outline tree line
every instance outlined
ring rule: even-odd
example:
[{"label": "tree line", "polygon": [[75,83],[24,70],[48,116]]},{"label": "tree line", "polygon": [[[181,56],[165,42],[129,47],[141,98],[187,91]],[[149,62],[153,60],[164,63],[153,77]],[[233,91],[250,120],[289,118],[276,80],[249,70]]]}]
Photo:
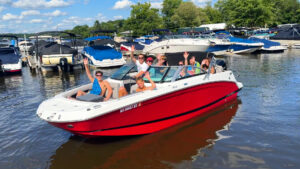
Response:
[{"label": "tree line", "polygon": [[164,0],[162,6],[163,6],[161,10],[155,8],[151,8],[151,4],[146,2],[144,3],[138,3],[131,6],[131,11],[130,16],[126,19],[104,22],[95,21],[93,26],[89,27],[88,25],[79,25],[68,31],[86,37],[90,36],[92,30],[115,30],[119,33],[128,30],[134,31],[132,35],[137,36],[149,34],[151,33],[153,29],[163,28],[175,31],[179,28],[184,27],[197,27],[202,24],[219,23],[225,22],[229,27],[233,25],[237,27],[274,27],[280,24],[293,23],[300,23],[300,2],[297,0],[219,0],[213,5],[208,1],[204,7],[197,7],[192,1],[174,0]]}]

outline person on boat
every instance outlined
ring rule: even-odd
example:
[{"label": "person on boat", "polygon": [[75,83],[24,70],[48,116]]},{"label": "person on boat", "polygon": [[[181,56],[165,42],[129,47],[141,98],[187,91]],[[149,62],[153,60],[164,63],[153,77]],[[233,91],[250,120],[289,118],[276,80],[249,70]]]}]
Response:
[{"label": "person on boat", "polygon": [[200,70],[201,66],[200,63],[196,61],[195,56],[192,56],[189,60],[189,62],[190,66],[188,66],[188,60],[189,53],[188,52],[184,52],[183,56],[184,56],[185,63],[186,67],[187,65],[188,67],[187,72],[188,70],[188,73],[192,75],[201,73],[201,68]]},{"label": "person on boat", "polygon": [[[90,71],[88,67],[88,60],[86,57],[84,60],[84,64],[86,72],[87,75],[89,79],[93,84],[92,89],[89,93],[90,94],[98,95],[102,96],[106,93],[106,89],[108,91],[106,97],[105,95],[104,101],[105,101],[109,100],[112,94],[112,89],[110,85],[107,81],[102,79],[103,74],[104,73],[100,71],[96,71],[95,74],[95,78],[93,78]],[[77,93],[76,98],[78,97],[87,94],[83,91],[79,90]]]},{"label": "person on boat", "polygon": [[[181,72],[180,73],[180,77],[185,77],[186,75],[185,68],[182,68]],[[179,67],[180,66],[183,66],[184,64],[184,62],[182,60],[178,62]]]},{"label": "person on boat", "polygon": [[156,58],[157,56],[157,61],[156,66],[168,66],[167,57],[165,55],[157,54]]},{"label": "person on boat", "polygon": [[135,78],[139,77],[143,75],[144,75],[148,68],[149,67],[144,60],[144,56],[143,54],[139,54],[138,57],[138,61],[134,56],[134,54],[135,48],[133,44],[131,47],[131,52],[130,56],[132,61],[137,65],[138,72],[135,76]]},{"label": "person on boat", "polygon": [[[146,72],[144,78],[146,78],[151,84],[151,86],[147,87],[146,87],[144,83],[145,83],[143,78],[142,77],[138,77],[136,80],[137,87],[136,92],[139,92],[147,90],[152,90],[156,88],[156,85],[150,77],[149,72]],[[126,87],[121,87],[119,90],[119,98],[123,97],[124,96],[128,95],[128,93],[125,88]]]},{"label": "person on boat", "polygon": [[[204,71],[208,71],[211,60],[212,57],[214,57],[209,55],[204,59],[202,60],[201,65],[201,69],[206,70]],[[212,74],[216,73],[215,72],[215,70],[214,66],[212,66],[210,72]]]}]

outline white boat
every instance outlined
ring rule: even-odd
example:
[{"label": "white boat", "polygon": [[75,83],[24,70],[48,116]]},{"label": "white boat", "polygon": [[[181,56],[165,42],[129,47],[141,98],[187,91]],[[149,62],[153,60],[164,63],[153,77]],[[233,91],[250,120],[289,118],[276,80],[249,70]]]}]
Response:
[{"label": "white boat", "polygon": [[[142,92],[134,92],[137,86],[131,76],[137,73],[135,69],[135,65],[124,65],[107,80],[113,88],[112,98],[104,102],[100,101],[101,95],[93,101],[80,101],[76,99],[69,99],[75,96],[78,90],[87,91],[92,88],[92,84],[88,84],[59,94],[52,98],[41,103],[37,111],[37,115],[43,120],[55,126],[63,129],[75,134],[88,137],[99,136],[115,136],[138,135],[153,133],[186,121],[233,100],[237,98],[237,93],[242,89],[243,85],[235,79],[233,72],[228,70],[212,74],[202,72],[198,74],[188,75],[183,76],[181,72],[187,68],[182,66],[162,67],[149,67],[151,79],[156,82],[156,89]],[[119,98],[118,97],[119,86],[123,84],[129,88],[129,95]],[[151,85],[146,81],[145,86]]]},{"label": "white boat", "polygon": [[[22,64],[21,55],[18,47],[13,45],[9,43],[10,41],[6,39],[2,39],[1,41],[0,50],[0,74],[5,73],[3,74],[21,73],[22,69]],[[18,43],[18,39],[16,36],[10,35],[0,35],[0,38],[8,38],[15,39],[11,41],[16,41],[15,45],[19,44]]]},{"label": "white boat", "polygon": [[205,52],[209,48],[210,44],[209,40],[205,39],[189,38],[185,37],[181,37],[177,38],[178,37],[173,38],[173,37],[166,36],[160,40],[152,42],[151,44],[145,46],[143,50],[143,53],[148,54],[157,54],[176,53],[182,53],[186,51],[191,52]]},{"label": "white boat", "polygon": [[27,55],[30,48],[31,46],[32,48],[33,44],[31,41],[22,41],[18,43],[18,44],[20,51],[21,52],[25,54],[26,55]]},{"label": "white boat", "polygon": [[91,37],[84,39],[89,42],[88,45],[83,48],[82,53],[83,56],[88,58],[89,59],[89,63],[92,67],[99,68],[115,67],[124,65],[126,62],[121,52],[117,50],[116,51],[116,46],[115,41],[112,40],[111,37],[105,36],[93,36],[95,37]]}]

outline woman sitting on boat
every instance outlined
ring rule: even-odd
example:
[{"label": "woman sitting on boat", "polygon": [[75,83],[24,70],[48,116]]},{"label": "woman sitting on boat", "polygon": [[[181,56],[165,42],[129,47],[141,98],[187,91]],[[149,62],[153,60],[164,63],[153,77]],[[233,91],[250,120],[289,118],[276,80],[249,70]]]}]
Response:
[{"label": "woman sitting on boat", "polygon": [[[89,93],[90,94],[98,95],[103,96],[106,92],[107,89],[108,91],[104,100],[105,101],[109,100],[112,94],[112,89],[110,85],[107,81],[102,79],[103,74],[104,73],[100,71],[96,71],[95,76],[95,78],[93,78],[90,71],[88,67],[88,60],[86,57],[84,60],[84,64],[86,72],[87,75],[89,79],[93,84],[92,89]],[[77,93],[76,98],[78,97],[87,94],[83,91],[79,90]]]}]

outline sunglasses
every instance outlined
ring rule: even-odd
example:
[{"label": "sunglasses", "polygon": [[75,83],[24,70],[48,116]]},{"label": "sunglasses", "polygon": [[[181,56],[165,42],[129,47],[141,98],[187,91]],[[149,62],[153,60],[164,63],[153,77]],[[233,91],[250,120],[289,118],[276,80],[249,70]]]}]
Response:
[{"label": "sunglasses", "polygon": [[179,66],[183,66],[183,64],[179,64]]},{"label": "sunglasses", "polygon": [[146,61],[152,63],[154,61]]},{"label": "sunglasses", "polygon": [[103,75],[101,74],[96,74],[97,77],[101,77]]},{"label": "sunglasses", "polygon": [[138,59],[145,59],[143,57],[139,57]]}]

